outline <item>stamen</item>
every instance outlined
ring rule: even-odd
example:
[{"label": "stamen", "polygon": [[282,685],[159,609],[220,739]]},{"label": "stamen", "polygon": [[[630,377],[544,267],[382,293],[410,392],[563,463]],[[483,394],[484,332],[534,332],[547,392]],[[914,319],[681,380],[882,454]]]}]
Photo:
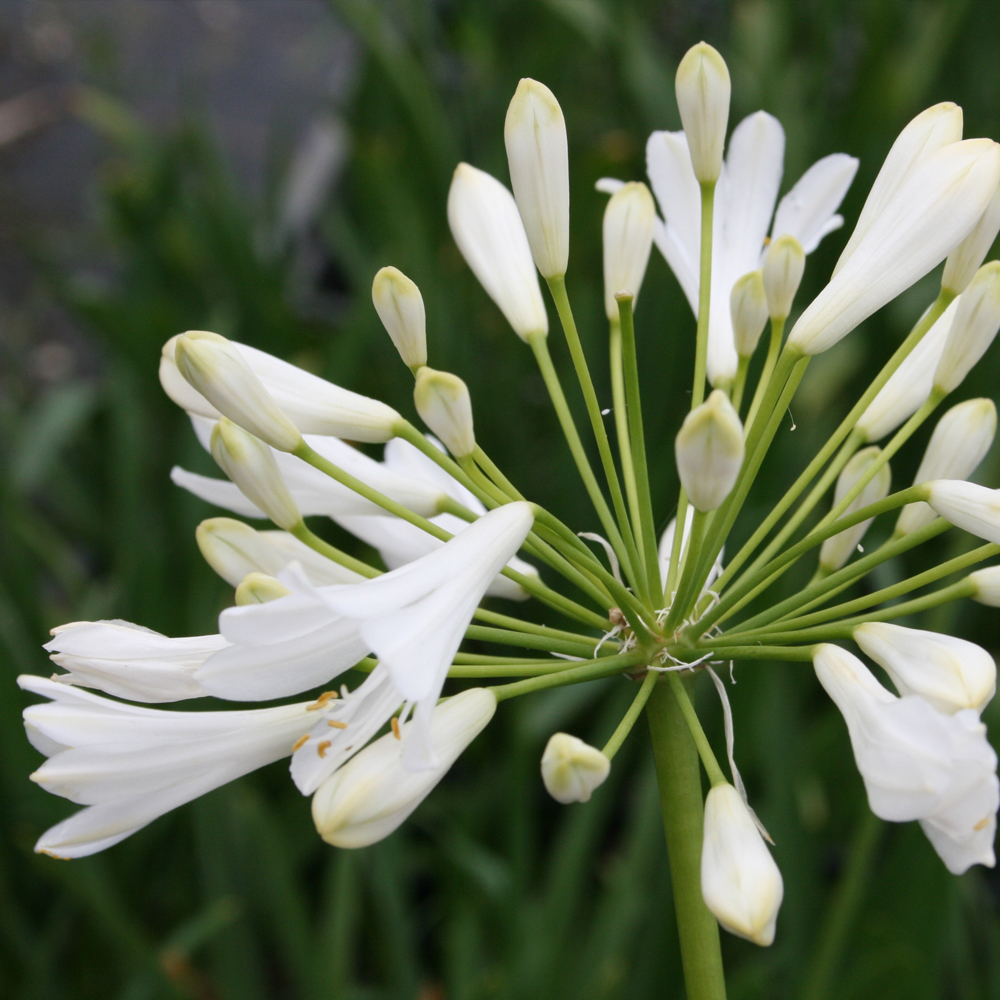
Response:
[{"label": "stamen", "polygon": [[317,747],[317,751],[320,757],[321,758],[325,758],[326,752],[328,748],[332,745],[332,741],[326,740],[319,743]]},{"label": "stamen", "polygon": [[306,710],[309,711],[320,709],[326,706],[329,701],[338,698],[338,695],[336,691],[328,691],[321,694],[317,700],[317,701],[307,706]]},{"label": "stamen", "polygon": [[397,717],[393,716],[390,721],[391,721],[391,726],[392,732],[394,736],[397,740],[401,740],[401,735],[399,723]]},{"label": "stamen", "polygon": [[342,730],[348,728],[348,723],[337,720],[329,719],[327,721],[328,726],[331,727]]},{"label": "stamen", "polygon": [[991,816],[984,816],[973,828],[976,832],[983,830],[989,823]]},{"label": "stamen", "polygon": [[310,736],[308,733],[303,735],[293,744],[292,749],[293,754],[296,752],[309,740]]}]

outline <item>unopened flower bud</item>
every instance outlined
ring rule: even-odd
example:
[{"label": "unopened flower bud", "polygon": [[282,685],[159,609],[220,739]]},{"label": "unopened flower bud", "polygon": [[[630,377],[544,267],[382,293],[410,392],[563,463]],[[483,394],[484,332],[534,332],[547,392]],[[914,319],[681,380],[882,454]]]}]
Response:
[{"label": "unopened flower bud", "polygon": [[270,446],[224,417],[216,424],[211,437],[211,452],[218,465],[246,496],[278,526],[291,531],[302,521],[302,516],[281,475]]},{"label": "unopened flower bud", "polygon": [[946,394],[954,390],[991,345],[1000,327],[1000,261],[991,261],[978,270],[959,300],[959,305],[946,343],[934,377],[934,386]]},{"label": "unopened flower bud", "polygon": [[728,123],[731,88],[729,72],[724,60],[716,49],[703,41],[688,50],[678,66],[675,81],[676,97],[685,134],[687,138],[694,173],[700,183],[715,183],[721,171],[724,142]]},{"label": "unopened flower bud", "polygon": [[785,320],[790,313],[793,301],[803,276],[805,264],[805,253],[800,243],[795,237],[785,234],[772,241],[766,251],[762,270],[764,287],[770,316],[772,320]]},{"label": "unopened flower bud", "polygon": [[271,576],[258,572],[250,572],[240,583],[235,592],[235,602],[237,606],[266,603],[288,595],[292,592],[278,580]]},{"label": "unopened flower bud", "polygon": [[998,187],[978,222],[969,234],[951,253],[946,260],[941,282],[942,289],[957,295],[964,291],[983,262],[1000,229],[1000,187]]},{"label": "unopened flower bud", "polygon": [[[996,408],[991,399],[980,398],[966,401],[949,409],[939,421],[932,435],[914,480],[914,484],[943,479],[966,479],[975,471],[992,444],[997,426]],[[935,516],[934,512],[926,503],[918,502],[904,507],[897,521],[895,532],[900,535],[909,534],[928,524]]]},{"label": "unopened flower bud", "polygon": [[859,419],[855,427],[864,434],[866,443],[878,441],[894,430],[919,409],[928,398],[933,388],[934,374],[943,351],[957,310],[959,299],[952,302],[891,376]]},{"label": "unopened flower bud", "polygon": [[656,212],[653,197],[644,183],[631,182],[618,189],[608,201],[603,218],[603,250],[605,306],[608,319],[614,321],[620,316],[615,295],[623,291],[632,294],[634,308],[643,280],[651,250]]},{"label": "unopened flower bud", "polygon": [[489,722],[495,712],[496,698],[488,689],[474,687],[450,698],[433,709],[430,725],[430,738],[436,763],[434,767],[419,771],[407,771],[402,764],[402,749],[414,726],[412,721],[402,725],[399,739],[391,732],[360,751],[321,785],[312,800],[312,814],[318,832],[325,841],[337,847],[356,848],[367,846],[385,838],[401,825],[441,780],[458,757]]},{"label": "unopened flower bud", "polygon": [[993,566],[970,573],[967,579],[973,583],[976,589],[972,596],[974,600],[982,604],[993,607],[1000,607],[1000,566]]},{"label": "unopened flower bud", "polygon": [[957,527],[994,544],[1000,544],[1000,490],[992,490],[986,487],[960,480],[938,480],[923,484],[927,491],[927,501],[934,511]]},{"label": "unopened flower bud", "polygon": [[949,635],[907,628],[884,622],[869,622],[856,627],[852,636],[862,650],[885,669],[901,695],[919,695],[940,711],[951,714],[966,708],[980,713],[996,692],[996,666],[992,657],[978,645]]},{"label": "unopened flower bud", "polygon": [[382,267],[376,274],[372,286],[373,304],[385,328],[404,363],[413,370],[427,364],[425,307],[418,286],[394,266]]},{"label": "unopened flower bud", "polygon": [[779,870],[739,792],[729,783],[713,786],[706,797],[704,819],[704,835],[701,860],[701,885],[703,898],[708,908],[726,930],[762,946],[769,946],[774,940],[777,916],[783,897],[783,881]]},{"label": "unopened flower bud", "polygon": [[748,358],[753,355],[769,316],[768,302],[765,290],[762,270],[756,270],[743,275],[733,286],[730,298],[730,306],[735,345],[738,355],[743,358]]},{"label": "unopened flower bud", "polygon": [[174,350],[175,364],[185,379],[221,413],[256,437],[283,451],[291,452],[303,441],[300,432],[277,405],[233,344],[224,337],[205,331],[190,331],[177,338]]},{"label": "unopened flower bud", "polygon": [[[838,570],[847,562],[866,533],[873,519],[868,519],[827,539],[821,547],[819,562],[820,567],[828,573]],[[839,476],[835,490],[834,503],[835,507],[865,474],[882,453],[880,448],[873,446],[857,452],[844,467]],[[845,517],[887,496],[891,485],[891,473],[889,464],[885,463],[848,506],[840,517]]]},{"label": "unopened flower bud", "polygon": [[717,509],[730,493],[737,479],[744,457],[743,426],[727,395],[720,390],[714,390],[705,402],[688,414],[675,440],[675,454],[679,477],[691,503],[696,510],[705,512]]},{"label": "unopened flower bud", "polygon": [[461,162],[454,172],[448,198],[448,220],[454,239],[467,263],[485,290],[501,310],[515,332],[525,341],[534,334],[548,334],[548,321],[528,238],[514,198],[504,185],[487,173]]},{"label": "unopened flower bud", "polygon": [[425,366],[418,371],[414,391],[414,400],[417,411],[424,422],[456,458],[462,458],[472,454],[476,446],[470,397],[467,386],[462,379],[453,374],[432,369]]},{"label": "unopened flower bud", "polygon": [[508,108],[505,122],[504,135],[513,192],[538,271],[547,279],[564,275],[567,269],[569,242],[569,184],[567,139],[565,121],[558,101],[546,86],[532,79],[525,78],[520,81]]},{"label": "unopened flower bud", "polygon": [[610,760],[599,750],[576,737],[563,733],[556,733],[549,739],[541,760],[541,772],[545,788],[554,799],[563,804],[589,801],[592,792],[604,782],[610,772]]}]

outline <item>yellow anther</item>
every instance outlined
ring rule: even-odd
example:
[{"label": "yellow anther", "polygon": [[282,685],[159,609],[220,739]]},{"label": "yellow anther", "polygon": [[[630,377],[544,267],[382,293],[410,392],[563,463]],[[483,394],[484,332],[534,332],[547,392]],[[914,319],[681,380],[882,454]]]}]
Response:
[{"label": "yellow anther", "polygon": [[394,737],[398,740],[401,740],[401,735],[399,723],[397,717],[393,716],[391,719],[391,726]]},{"label": "yellow anther", "polygon": [[338,695],[336,691],[328,691],[321,694],[317,700],[317,701],[307,706],[307,711],[310,711],[320,709],[326,706],[329,701],[338,698]]},{"label": "yellow anther", "polygon": [[293,753],[300,749],[309,739],[309,734],[304,734],[293,744],[292,751]]},{"label": "yellow anther", "polygon": [[328,748],[332,745],[331,741],[326,740],[319,743],[317,747],[317,751],[320,757],[325,759],[326,752]]},{"label": "yellow anther", "polygon": [[336,720],[327,720],[328,726],[338,729],[342,730],[348,728],[348,723]]}]

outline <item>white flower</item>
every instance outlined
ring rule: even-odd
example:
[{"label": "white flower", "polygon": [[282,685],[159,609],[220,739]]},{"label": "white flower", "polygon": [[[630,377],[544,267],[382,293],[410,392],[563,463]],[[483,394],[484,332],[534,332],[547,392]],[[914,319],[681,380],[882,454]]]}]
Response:
[{"label": "white flower", "polygon": [[645,184],[634,182],[623,186],[613,193],[605,209],[602,226],[603,244],[604,296],[606,314],[609,320],[616,321],[619,316],[616,294],[622,291],[632,293],[634,309],[642,284],[651,250],[656,212],[651,194]]},{"label": "white flower", "polygon": [[859,419],[855,427],[864,433],[866,442],[878,441],[897,428],[923,405],[933,389],[934,375],[961,299],[955,299],[947,308],[891,376]]},{"label": "white flower", "polygon": [[971,581],[975,587],[975,592],[972,596],[974,600],[987,606],[1000,607],[1000,566],[993,566],[971,573],[967,579]]},{"label": "white flower", "polygon": [[256,572],[274,577],[294,561],[299,563],[310,582],[316,585],[357,582],[362,579],[360,575],[321,555],[287,532],[270,530],[258,531],[241,522],[225,516],[203,520],[196,530],[196,540],[202,555],[215,572],[233,587],[237,587],[248,574]]},{"label": "white flower", "polygon": [[958,480],[937,480],[924,484],[928,492],[927,501],[934,511],[954,525],[995,544],[1000,544],[1000,490],[992,490],[987,487]]},{"label": "white flower", "polygon": [[415,723],[406,723],[401,728],[402,743],[391,733],[372,743],[324,782],[313,797],[312,810],[317,830],[325,841],[339,847],[350,848],[363,847],[383,839],[400,826],[438,783],[458,757],[487,724],[495,713],[496,699],[489,689],[475,688],[460,693],[433,709],[430,726],[432,755],[436,762],[435,767],[415,773],[406,767],[401,751],[409,742],[407,732]]},{"label": "white flower", "polygon": [[[713,386],[735,379],[737,358],[728,303],[734,283],[745,274],[760,267],[769,225],[774,214],[772,238],[787,234],[797,239],[807,255],[814,250],[825,235],[842,225],[842,218],[835,214],[857,170],[858,160],[844,154],[832,154],[813,165],[773,211],[783,172],[784,132],[778,120],[761,111],[743,120],[733,131],[723,172],[716,187],[713,220],[712,289],[709,326],[708,377]],[[696,317],[698,312],[701,210],[699,190],[683,133],[653,132],[647,144],[647,171],[664,219],[654,230],[654,239],[677,278]]]},{"label": "white flower", "polygon": [[470,394],[464,381],[454,374],[431,369],[425,366],[418,371],[414,391],[414,402],[419,416],[457,459],[471,456],[476,447]]},{"label": "white flower", "polygon": [[734,336],[734,343],[739,357],[748,358],[753,355],[769,316],[768,304],[764,286],[762,270],[758,269],[747,273],[733,284],[730,301],[730,313]]},{"label": "white flower", "polygon": [[713,786],[706,797],[704,819],[704,835],[701,859],[701,889],[706,905],[722,926],[732,933],[762,946],[769,946],[774,940],[777,916],[783,897],[783,879],[740,793],[729,783]]},{"label": "white flower", "polygon": [[714,390],[705,402],[691,411],[685,419],[675,441],[675,455],[679,477],[693,507],[702,512],[714,510],[720,506],[735,485],[744,456],[743,427],[728,397],[720,390]]},{"label": "white flower", "polygon": [[922,111],[904,128],[893,144],[868,195],[854,230],[843,251],[833,273],[837,273],[853,253],[858,244],[910,176],[942,147],[962,140],[963,122],[963,109],[951,102],[943,102]]},{"label": "white flower", "polygon": [[589,801],[593,791],[605,781],[610,772],[610,760],[599,750],[576,737],[561,732],[551,735],[541,759],[541,772],[546,791],[561,804]]},{"label": "white flower", "polygon": [[938,710],[949,714],[964,709],[971,709],[980,713],[996,692],[996,666],[994,660],[984,649],[969,641],[943,634],[907,628],[884,622],[867,622],[854,629],[853,637],[861,649],[885,669],[901,695],[920,695]]},{"label": "white flower", "polygon": [[380,269],[373,280],[372,291],[373,304],[385,328],[404,363],[414,371],[427,363],[425,306],[417,284],[396,268],[389,266]]},{"label": "white flower", "polygon": [[310,729],[323,705],[306,703],[257,710],[194,712],[170,711],[143,708],[114,701],[38,677],[21,676],[20,687],[53,700],[49,703],[30,706],[24,713],[26,730],[33,745],[50,758],[30,777],[48,791],[88,807],[48,830],[39,840],[34,850],[63,858],[83,857],[112,846],[167,812],[249,772],[290,754],[295,740]]},{"label": "white flower", "polygon": [[717,181],[722,168],[723,148],[728,122],[731,87],[728,69],[724,60],[717,50],[702,41],[689,49],[678,66],[675,79],[675,88],[678,107],[691,152],[690,157],[694,175],[700,183],[711,183]]},{"label": "white flower", "polygon": [[[851,527],[825,540],[820,551],[819,564],[826,572],[831,573],[841,568],[853,554],[872,522],[872,518]],[[834,498],[834,506],[838,505],[881,454],[881,449],[874,446],[858,451],[844,467],[838,478]],[[885,463],[848,506],[841,516],[847,516],[887,496],[891,482],[890,464]]]},{"label": "white flower", "polygon": [[[378,550],[380,557],[389,569],[395,569],[440,548],[444,544],[426,532],[399,518],[379,516],[340,516],[335,519],[344,528]],[[396,438],[385,446],[384,467],[399,474],[441,489],[477,515],[486,514],[486,509],[482,503],[444,470],[410,443]],[[522,601],[530,596],[519,584],[499,574],[487,588],[487,595]],[[450,513],[444,513],[430,518],[433,523],[455,535],[467,529],[469,523]],[[524,575],[538,579],[538,569],[514,555],[506,565]],[[432,443],[440,444],[431,438]]]},{"label": "white flower", "polygon": [[89,622],[74,622],[52,629],[53,638],[44,646],[53,662],[69,672],[52,678],[63,683],[96,688],[116,697],[148,703],[165,702],[200,697],[206,693],[194,678],[195,671],[209,656],[227,646],[228,642],[220,635],[171,638],[134,624],[118,620]]},{"label": "white flower", "polygon": [[[403,475],[368,457],[357,449],[334,437],[306,435],[305,440],[317,453],[372,488],[422,516],[432,516],[438,512],[446,493],[432,484]],[[365,515],[390,517],[383,508],[294,456],[275,450],[273,455],[282,478],[303,516],[323,515],[335,518]],[[259,518],[266,516],[255,504],[244,496],[235,484],[174,467],[171,472],[171,481],[210,503],[246,517]],[[192,423],[200,442],[208,451],[214,424],[213,420],[192,415]]]},{"label": "white flower", "polygon": [[[992,400],[980,398],[965,401],[949,409],[936,425],[914,479],[914,484],[943,479],[966,479],[973,473],[987,453],[993,441],[997,424],[996,408]],[[919,502],[904,506],[897,521],[895,532],[902,535],[911,533],[923,527],[935,518],[935,512],[925,503]]]},{"label": "white flower", "polygon": [[504,136],[513,191],[535,263],[540,273],[547,279],[562,276],[566,272],[569,248],[569,184],[567,139],[564,117],[558,102],[547,86],[525,77],[519,83],[506,114]]},{"label": "white flower", "polygon": [[548,334],[548,322],[528,239],[514,198],[505,186],[488,174],[462,162],[455,170],[448,197],[448,219],[454,239],[467,263],[483,287],[500,309],[515,332],[526,341],[531,334]]},{"label": "white flower", "polygon": [[[304,434],[324,435],[371,443],[384,442],[395,436],[395,429],[401,417],[394,409],[379,401],[351,392],[264,352],[230,340],[229,344],[237,352],[266,391],[272,402]],[[175,350],[179,337],[173,337],[162,348],[159,375],[162,388],[176,404],[190,413],[217,420],[222,413],[180,374],[175,361]]]},{"label": "white flower", "polygon": [[803,312],[789,336],[788,344],[805,355],[815,355],[830,348],[878,309],[890,301],[943,260],[976,224],[1000,180],[1000,146],[989,139],[957,141],[943,147],[915,168],[874,220],[830,282]]},{"label": "white flower", "polygon": [[990,200],[979,221],[964,240],[952,252],[947,258],[942,276],[941,288],[957,295],[964,291],[983,262],[987,253],[1000,232],[1000,186]]},{"label": "white flower", "polygon": [[1000,261],[992,261],[978,270],[959,300],[959,305],[934,376],[934,387],[947,394],[957,388],[971,369],[980,359],[992,343],[1000,327]]},{"label": "white flower", "polygon": [[236,588],[234,597],[236,606],[267,603],[290,594],[291,590],[274,577],[260,572],[251,572],[245,576]]},{"label": "white flower", "polygon": [[898,698],[882,687],[858,658],[834,645],[820,644],[813,657],[816,674],[846,720],[858,769],[863,778],[871,810],[882,819],[899,823],[917,819],[949,870],[959,875],[974,863],[994,866],[993,844],[1000,793],[996,772],[997,758],[986,739],[986,730],[975,712],[966,708],[953,714],[940,713],[921,697],[911,695]]},{"label": "white flower", "polygon": [[762,277],[770,316],[772,320],[782,320],[787,319],[804,272],[805,254],[801,244],[791,235],[785,234],[772,241],[765,252],[762,270]]}]

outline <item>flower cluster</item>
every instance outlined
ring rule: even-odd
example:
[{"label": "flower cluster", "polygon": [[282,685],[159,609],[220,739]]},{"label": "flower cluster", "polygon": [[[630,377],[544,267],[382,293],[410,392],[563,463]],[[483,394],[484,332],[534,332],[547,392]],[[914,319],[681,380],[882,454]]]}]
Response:
[{"label": "flower cluster", "polygon": [[[173,481],[216,507],[276,526],[263,531],[225,516],[202,521],[195,538],[206,560],[235,590],[235,605],[221,612],[217,634],[173,639],[122,621],[75,622],[55,629],[47,648],[62,671],[53,678],[21,677],[22,687],[48,700],[24,712],[29,739],[48,759],[31,777],[45,788],[86,807],[44,834],[36,849],[67,859],[106,849],[172,808],[283,756],[326,842],[359,847],[387,836],[410,815],[506,699],[547,688],[615,675],[640,682],[632,705],[603,750],[563,732],[552,735],[540,763],[545,788],[561,803],[586,802],[605,779],[613,757],[644,709],[672,721],[666,736],[695,746],[712,786],[703,807],[700,895],[723,928],[765,946],[773,941],[784,885],[734,761],[732,712],[713,663],[778,660],[808,661],[844,718],[873,813],[893,822],[917,820],[951,872],[992,863],[1000,784],[980,714],[996,690],[996,667],[988,652],[964,640],[889,623],[959,597],[1000,607],[1000,567],[981,569],[906,601],[897,600],[1000,553],[1000,492],[967,482],[993,442],[997,412],[989,399],[961,401],[940,417],[912,486],[893,492],[889,461],[962,381],[1000,329],[1000,262],[982,263],[1000,227],[1000,146],[988,139],[962,139],[962,111],[952,103],[930,107],[906,126],[889,152],[829,281],[786,332],[809,253],[845,222],[837,213],[858,161],[838,152],[816,162],[779,202],[785,133],[763,110],[737,124],[725,149],[731,82],[722,56],[704,42],[690,50],[677,69],[676,93],[684,131],[653,133],[646,148],[649,184],[604,179],[604,300],[609,326],[615,450],[575,325],[565,282],[569,242],[568,141],[561,108],[544,84],[522,79],[508,109],[504,130],[512,188],[468,163],[456,168],[446,208],[455,241],[476,278],[535,357],[602,532],[577,533],[517,490],[476,441],[470,393],[457,375],[428,367],[424,301],[414,282],[390,266],[373,277],[373,304],[414,381],[414,404],[428,435],[392,409],[213,332],[189,331],[163,346],[159,379],[227,478],[173,469]],[[739,551],[724,559],[724,546],[808,364],[943,261],[940,293],[829,439]],[[665,256],[696,316],[692,406],[673,442],[681,488],[674,521],[658,539],[649,483],[646,452],[633,313],[653,245]],[[838,595],[886,562],[955,525],[987,544],[897,583],[837,602]],[[572,357],[601,465],[595,472],[548,352],[549,319],[538,276],[545,279]],[[705,737],[688,692],[701,675],[714,681],[726,714],[728,778]],[[311,531],[305,518],[330,518],[378,551],[384,570],[338,551]],[[274,707],[194,712],[144,706],[209,696],[243,703],[298,696],[306,700]],[[555,628],[482,607],[483,598],[540,601],[560,617]],[[750,604],[810,554],[816,557],[812,581],[788,598]],[[864,554],[861,542],[876,517],[899,514],[888,540]],[[447,678],[509,678],[441,698]],[[886,673],[894,692],[839,642],[851,642]],[[518,655],[487,655],[464,639],[526,650]],[[693,826],[666,811],[672,846]],[[365,677],[353,690],[332,683],[350,670]],[[569,593],[543,580],[539,565],[574,589]],[[385,445],[379,461],[352,443]],[[763,361],[750,365],[769,325]],[[690,776],[701,816],[700,775]],[[674,778],[660,774],[665,802]],[[832,491],[828,512],[812,517]]]}]

